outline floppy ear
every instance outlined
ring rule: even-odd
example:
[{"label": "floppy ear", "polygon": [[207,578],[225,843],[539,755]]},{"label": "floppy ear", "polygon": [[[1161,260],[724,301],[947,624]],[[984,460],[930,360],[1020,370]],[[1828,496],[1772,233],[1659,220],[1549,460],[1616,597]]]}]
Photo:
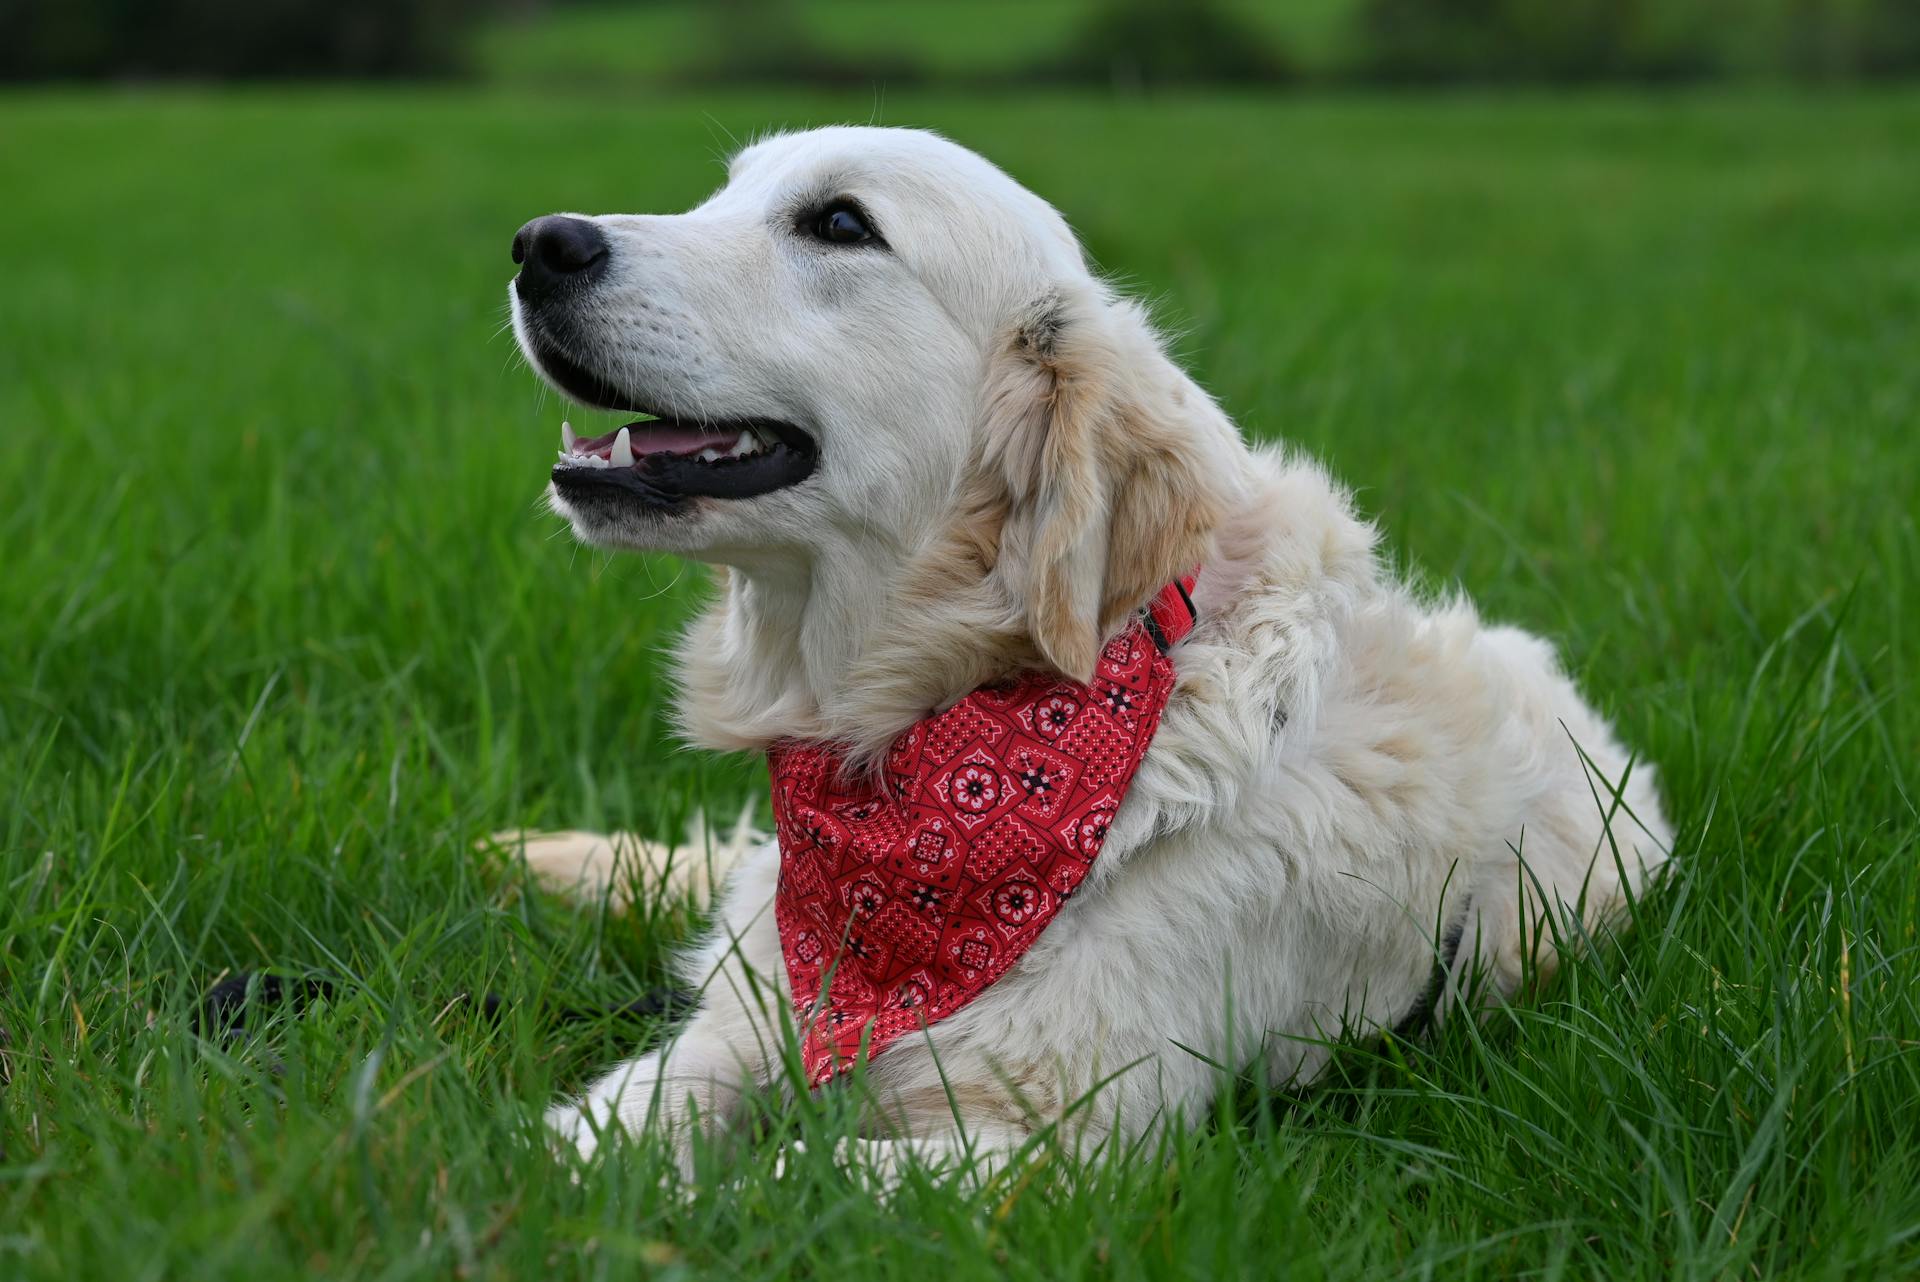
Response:
[{"label": "floppy ear", "polygon": [[1233,470],[1229,443],[1238,435],[1207,396],[1167,358],[1140,307],[1088,285],[1054,291],[1025,310],[994,355],[988,386],[985,463],[1003,479],[1010,499],[996,570],[1043,658],[1068,677],[1089,679],[1105,641],[1163,585],[1200,562],[1224,506],[1221,496]]}]

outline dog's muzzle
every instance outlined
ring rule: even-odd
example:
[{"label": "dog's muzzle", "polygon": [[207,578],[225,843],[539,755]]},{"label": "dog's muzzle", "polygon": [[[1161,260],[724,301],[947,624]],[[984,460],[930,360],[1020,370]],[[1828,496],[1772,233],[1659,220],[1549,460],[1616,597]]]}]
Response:
[{"label": "dog's muzzle", "polygon": [[562,215],[549,215],[527,222],[512,239],[512,259],[520,268],[512,287],[525,320],[524,347],[529,359],[564,393],[590,407],[639,413],[645,417],[604,435],[580,438],[563,422],[560,454],[550,474],[555,492],[579,512],[612,515],[635,508],[658,512],[685,510],[691,499],[750,499],[799,483],[813,472],[820,454],[812,436],[793,424],[761,418],[735,419],[706,411],[677,416],[646,404],[570,350],[577,321],[568,318],[574,303],[607,274],[612,256],[608,239],[596,222]]}]

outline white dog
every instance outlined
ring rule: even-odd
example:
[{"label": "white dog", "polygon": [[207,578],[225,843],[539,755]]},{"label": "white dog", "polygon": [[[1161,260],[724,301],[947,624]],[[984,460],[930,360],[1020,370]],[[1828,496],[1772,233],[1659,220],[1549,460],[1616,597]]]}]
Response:
[{"label": "white dog", "polygon": [[[859,1141],[880,1160],[1007,1154],[1047,1126],[1085,1146],[1202,1113],[1228,1065],[1258,1064],[1275,1081],[1311,1080],[1335,1036],[1394,1028],[1470,993],[1498,999],[1553,965],[1553,945],[1611,920],[1664,859],[1671,838],[1653,785],[1532,635],[1482,623],[1466,602],[1417,600],[1381,564],[1371,527],[1319,467],[1276,448],[1250,448],[1212,399],[1170,360],[1142,310],[1099,281],[1062,216],[982,158],[922,131],[839,127],[763,140],[735,156],[724,188],[685,215],[539,218],[516,236],[512,314],[521,345],[541,373],[576,400],[654,416],[602,438],[565,437],[550,500],[585,542],[670,552],[720,565],[716,598],[677,651],[678,710],[688,739],[719,750],[831,744],[854,773],[875,766],[906,729],[982,688],[1037,670],[1082,683],[1150,598],[1197,566],[1192,633],[1168,652],[1178,681],[1096,861],[1042,933],[975,999],[870,1058],[872,1122]],[[739,841],[719,851],[712,940],[684,959],[699,1007],[666,1048],[623,1064],[548,1117],[563,1140],[590,1154],[609,1132],[725,1126],[746,1092],[774,1084],[783,1036],[819,1013],[793,1009],[775,901],[781,843]],[[616,848],[612,839],[565,833],[528,841],[528,856],[546,879],[609,886]],[[708,865],[660,847],[635,846],[654,883],[705,891]]]}]

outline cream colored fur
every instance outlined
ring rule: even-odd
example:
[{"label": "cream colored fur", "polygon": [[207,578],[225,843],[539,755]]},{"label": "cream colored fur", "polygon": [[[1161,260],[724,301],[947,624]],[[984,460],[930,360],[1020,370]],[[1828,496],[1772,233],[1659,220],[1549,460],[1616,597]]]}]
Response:
[{"label": "cream colored fur", "polygon": [[508,851],[520,859],[542,888],[584,902],[606,901],[613,910],[623,912],[641,899],[686,899],[705,905],[737,863],[765,838],[753,828],[751,802],[727,832],[711,827],[703,814],[693,817],[682,843],[652,841],[631,833],[604,834],[572,830],[558,831],[514,830],[495,833],[485,845]]},{"label": "cream colored fur", "polygon": [[[759,750],[781,736],[838,739],[867,761],[907,724],[987,681],[1034,664],[1085,677],[1103,640],[1174,574],[1199,565],[1198,628],[1175,652],[1177,691],[1089,879],[1016,967],[967,1008],[873,1060],[874,1110],[860,1150],[878,1168],[972,1152],[997,1159],[1056,1122],[1077,1146],[1137,1136],[1175,1116],[1202,1116],[1227,1065],[1259,1064],[1273,1081],[1311,1081],[1335,1037],[1391,1027],[1421,1006],[1451,930],[1464,938],[1441,1001],[1504,999],[1554,963],[1550,933],[1601,929],[1664,859],[1670,840],[1653,781],[1562,673],[1550,646],[1518,629],[1485,625],[1465,600],[1430,602],[1409,594],[1375,552],[1376,533],[1319,466],[1277,447],[1250,448],[1215,403],[1170,360],[1142,311],[1094,278],[1059,215],[973,154],[924,133],[838,128],[768,140],[737,157],[728,186],[696,211],[666,218],[605,218],[617,264],[579,356],[615,382],[716,416],[781,415],[821,442],[820,472],[788,491],[668,517],[592,518],[555,501],[582,537],[604,545],[666,549],[727,566],[676,657],[680,715],[689,739],[714,748]],[[667,1047],[623,1064],[548,1115],[561,1140],[589,1155],[611,1132],[725,1127],[746,1092],[773,1087],[788,997],[773,915],[778,848],[741,842],[713,906],[714,932],[681,966],[703,1000]],[[816,193],[855,195],[876,214],[889,246],[830,257],[790,240],[780,212]],[[613,883],[614,843],[566,833],[526,844],[541,879],[598,894]],[[700,889],[668,871],[672,848],[637,844],[642,887]],[[669,315],[672,336],[649,339],[636,320]]]}]

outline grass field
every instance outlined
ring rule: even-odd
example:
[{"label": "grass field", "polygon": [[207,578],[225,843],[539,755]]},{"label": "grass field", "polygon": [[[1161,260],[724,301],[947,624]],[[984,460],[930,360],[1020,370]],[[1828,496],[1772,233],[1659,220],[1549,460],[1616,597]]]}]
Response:
[{"label": "grass field", "polygon": [[[621,998],[654,981],[688,914],[669,904],[625,922],[542,899],[470,852],[475,836],[515,823],[675,831],[695,806],[729,813],[759,780],[757,764],[676,751],[665,728],[658,648],[700,596],[699,576],[667,563],[576,550],[536,504],[560,416],[500,335],[511,231],[540,211],[681,208],[714,187],[731,134],[873,114],[874,100],[198,92],[0,97],[0,1017],[12,1079],[0,1102],[0,1277],[30,1279],[720,1276],[1895,1278],[1920,1272],[1920,816],[1915,816],[1920,538],[1920,97],[1082,101],[888,98],[884,121],[934,125],[990,153],[1065,209],[1107,268],[1158,299],[1190,362],[1254,435],[1294,440],[1351,481],[1408,571],[1556,638],[1585,687],[1664,771],[1678,858],[1625,950],[1574,962],[1538,1001],[1412,1046],[1355,1045],[1319,1090],[1265,1095],[1250,1089],[1160,1153],[963,1197],[923,1180],[883,1207],[811,1153],[776,1178],[772,1142],[709,1161],[701,1192],[662,1194],[663,1155],[642,1145],[577,1184],[536,1145],[539,1108],[644,1033],[624,1025],[556,1026],[543,1009]],[[235,1046],[195,1037],[194,1002],[224,970],[270,962],[344,977],[337,999]],[[832,1135],[832,1100],[767,1110],[768,1134]],[[497,1027],[448,999],[486,988],[519,1003]]]}]

